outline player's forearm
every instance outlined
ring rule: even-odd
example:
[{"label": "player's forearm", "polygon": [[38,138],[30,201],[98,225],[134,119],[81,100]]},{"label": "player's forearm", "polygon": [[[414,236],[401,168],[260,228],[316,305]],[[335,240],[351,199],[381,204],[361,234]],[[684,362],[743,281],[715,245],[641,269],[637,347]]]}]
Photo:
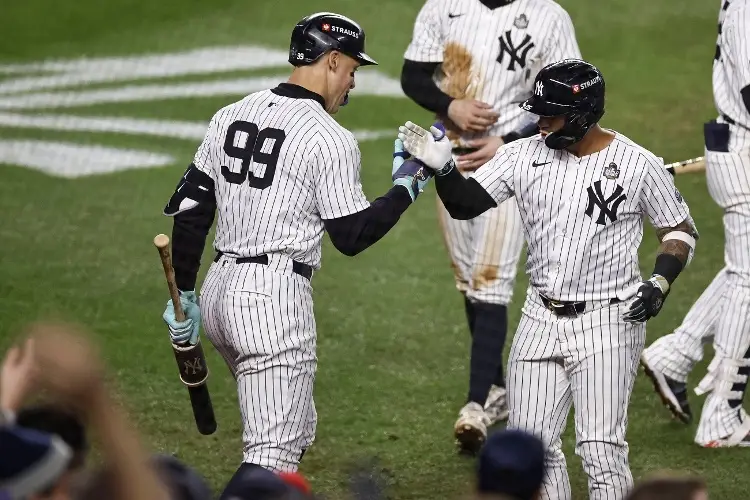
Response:
[{"label": "player's forearm", "polygon": [[[663,276],[671,285],[689,261],[694,247],[684,239],[696,238],[697,235],[692,225],[689,221],[685,221],[672,228],[665,228],[657,230],[657,236],[661,241],[658,250],[653,274]],[[673,237],[669,237],[669,235],[678,235],[681,233],[685,235],[680,239]]]},{"label": "player's forearm", "polygon": [[435,180],[437,193],[446,209],[453,219],[464,220],[471,219],[497,206],[494,200],[476,180],[463,177],[455,167],[448,174],[435,176]]},{"label": "player's forearm", "polygon": [[190,210],[175,215],[172,234],[172,260],[175,273],[175,282],[180,290],[194,290],[207,236],[213,223],[215,208],[211,203],[201,204]]},{"label": "player's forearm", "polygon": [[396,223],[412,202],[411,198],[406,188],[402,186],[393,186],[386,194],[374,200],[367,209],[340,218],[324,220],[324,224],[334,246],[342,253],[348,256],[356,255],[381,239]]},{"label": "player's forearm", "polygon": [[441,91],[433,80],[433,73],[440,63],[427,63],[408,60],[405,60],[402,68],[401,79],[401,85],[405,94],[415,102],[424,108],[437,114],[443,116],[447,115],[448,108],[453,98]]}]

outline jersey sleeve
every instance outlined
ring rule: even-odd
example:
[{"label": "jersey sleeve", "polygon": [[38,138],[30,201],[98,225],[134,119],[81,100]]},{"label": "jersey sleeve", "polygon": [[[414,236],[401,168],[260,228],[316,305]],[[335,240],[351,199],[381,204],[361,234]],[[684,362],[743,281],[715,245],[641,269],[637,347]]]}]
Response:
[{"label": "jersey sleeve", "polygon": [[320,140],[314,148],[314,160],[317,165],[317,179],[315,189],[316,205],[321,216],[324,220],[342,217],[361,211],[367,208],[369,204],[363,191],[360,177],[361,161],[361,154],[355,138],[351,133],[346,132],[336,136],[334,141]]},{"label": "jersey sleeve", "polygon": [[413,29],[412,39],[405,52],[404,58],[410,60],[420,62],[441,63],[443,60],[444,40],[443,31],[443,21],[444,23],[442,8],[443,0],[427,0],[417,16]]},{"label": "jersey sleeve", "polygon": [[673,227],[690,218],[689,208],[676,187],[672,176],[665,168],[661,159],[652,156],[647,158],[640,199],[640,206],[649,219],[652,225],[657,229]]},{"label": "jersey sleeve", "polygon": [[475,181],[479,183],[498,205],[515,194],[514,185],[514,170],[517,158],[517,151],[515,147],[509,145],[505,145],[500,147],[494,157],[488,162],[479,168],[472,176]]},{"label": "jersey sleeve", "polygon": [[545,49],[542,55],[542,67],[546,66],[552,63],[571,58],[578,59],[582,58],[581,52],[577,40],[575,30],[572,20],[566,10],[560,9],[553,23],[545,44]]},{"label": "jersey sleeve", "polygon": [[216,181],[216,172],[215,165],[217,161],[217,152],[216,148],[217,144],[223,143],[223,138],[221,137],[220,124],[221,121],[218,112],[210,122],[203,140],[196,152],[193,159],[193,163],[196,168],[210,176],[212,180]]},{"label": "jersey sleeve", "polygon": [[725,39],[734,58],[734,67],[737,73],[739,88],[744,88],[750,84],[750,7],[745,5],[738,8],[735,12],[730,14],[731,18],[729,22],[725,22]]}]

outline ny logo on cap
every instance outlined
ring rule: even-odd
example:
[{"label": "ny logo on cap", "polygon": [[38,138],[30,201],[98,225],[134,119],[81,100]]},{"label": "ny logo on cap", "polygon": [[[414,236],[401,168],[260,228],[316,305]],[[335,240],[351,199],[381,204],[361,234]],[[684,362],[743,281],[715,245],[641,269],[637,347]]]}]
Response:
[{"label": "ny logo on cap", "polygon": [[538,96],[542,97],[543,95],[544,90],[543,86],[543,82],[539,81],[538,81],[535,86],[535,94]]}]

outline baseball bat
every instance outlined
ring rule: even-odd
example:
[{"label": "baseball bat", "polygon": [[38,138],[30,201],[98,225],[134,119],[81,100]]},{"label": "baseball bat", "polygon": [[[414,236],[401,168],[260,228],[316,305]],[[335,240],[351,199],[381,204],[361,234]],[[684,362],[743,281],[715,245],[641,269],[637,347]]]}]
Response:
[{"label": "baseball bat", "polygon": [[665,167],[672,175],[679,175],[691,173],[704,172],[706,167],[705,162],[705,158],[702,156],[682,161],[666,164]]},{"label": "baseball bat", "polygon": [[[178,368],[181,382],[187,387],[189,394],[195,422],[200,434],[209,435],[216,431],[217,425],[207,383],[209,372],[202,346],[199,338],[195,345],[179,345],[172,342],[171,344]],[[174,306],[175,316],[178,321],[185,321],[185,315],[179,297],[179,292],[176,284],[169,246],[169,237],[164,234],[159,234],[154,239],[154,244],[158,250],[162,263],[170,295]]]}]

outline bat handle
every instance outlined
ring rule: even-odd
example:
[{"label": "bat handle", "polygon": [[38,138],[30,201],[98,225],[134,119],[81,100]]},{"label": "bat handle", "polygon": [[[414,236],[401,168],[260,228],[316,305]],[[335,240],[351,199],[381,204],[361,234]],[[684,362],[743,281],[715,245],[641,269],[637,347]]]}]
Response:
[{"label": "bat handle", "polygon": [[164,271],[169,291],[172,301],[175,313],[175,317],[177,321],[185,321],[185,315],[181,303],[179,295],[179,291],[176,284],[175,279],[174,269],[173,269],[168,236],[161,234],[154,237],[154,244],[158,250]]}]

